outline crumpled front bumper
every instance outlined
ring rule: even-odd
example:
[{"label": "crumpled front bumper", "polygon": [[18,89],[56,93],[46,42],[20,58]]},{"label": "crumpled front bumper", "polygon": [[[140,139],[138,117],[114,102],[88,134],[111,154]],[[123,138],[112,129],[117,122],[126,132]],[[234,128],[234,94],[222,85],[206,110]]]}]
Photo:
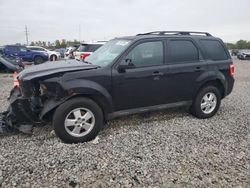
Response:
[{"label": "crumpled front bumper", "polygon": [[23,98],[19,87],[14,87],[11,92],[10,94],[9,101],[10,104],[6,112],[0,113],[0,133],[21,132],[27,133],[31,133],[32,129],[35,124],[41,123],[37,114],[32,110],[32,106],[31,99],[29,98]]}]

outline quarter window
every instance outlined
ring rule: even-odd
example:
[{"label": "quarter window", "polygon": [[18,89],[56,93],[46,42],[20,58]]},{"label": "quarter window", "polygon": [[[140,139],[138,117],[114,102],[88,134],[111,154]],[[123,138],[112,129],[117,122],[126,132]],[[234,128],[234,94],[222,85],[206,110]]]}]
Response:
[{"label": "quarter window", "polygon": [[168,56],[168,60],[171,62],[183,62],[198,61],[199,59],[199,54],[198,50],[195,45],[191,41],[187,40],[171,40],[169,41]]},{"label": "quarter window", "polygon": [[136,67],[141,67],[157,65],[162,65],[163,63],[163,43],[160,41],[156,41],[154,42],[146,42],[138,45],[130,51],[126,58],[126,59],[130,59],[132,64]]},{"label": "quarter window", "polygon": [[215,40],[207,40],[203,39],[205,40],[200,40],[200,41],[206,52],[206,55],[207,53],[209,59],[214,60],[224,60],[228,59],[228,56],[225,50],[225,49],[219,41]]}]

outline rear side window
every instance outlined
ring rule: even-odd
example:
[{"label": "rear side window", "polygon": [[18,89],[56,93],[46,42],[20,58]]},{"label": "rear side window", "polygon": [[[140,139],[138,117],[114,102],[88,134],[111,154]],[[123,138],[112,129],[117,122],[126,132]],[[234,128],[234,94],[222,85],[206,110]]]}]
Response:
[{"label": "rear side window", "polygon": [[192,41],[186,40],[170,40],[169,42],[168,55],[168,59],[170,62],[174,62],[178,63],[179,62],[183,62],[198,61],[199,59],[199,53],[197,48]]},{"label": "rear side window", "polygon": [[80,46],[77,50],[77,51],[82,52],[93,52],[97,50],[97,49],[103,45],[100,44],[84,44],[80,45]]},{"label": "rear side window", "polygon": [[207,55],[209,59],[214,60],[227,60],[228,58],[228,56],[226,52],[224,47],[223,46],[219,41],[215,40],[207,40],[204,39],[200,40],[201,43],[204,48]]}]

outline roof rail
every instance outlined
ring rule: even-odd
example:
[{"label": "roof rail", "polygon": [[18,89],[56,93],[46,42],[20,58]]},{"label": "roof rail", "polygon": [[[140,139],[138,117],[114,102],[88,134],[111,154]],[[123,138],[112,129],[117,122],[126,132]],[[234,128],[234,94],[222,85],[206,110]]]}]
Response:
[{"label": "roof rail", "polygon": [[185,31],[155,31],[146,33],[138,34],[137,35],[137,36],[142,35],[198,35],[213,36],[210,33],[206,32],[201,32]]}]

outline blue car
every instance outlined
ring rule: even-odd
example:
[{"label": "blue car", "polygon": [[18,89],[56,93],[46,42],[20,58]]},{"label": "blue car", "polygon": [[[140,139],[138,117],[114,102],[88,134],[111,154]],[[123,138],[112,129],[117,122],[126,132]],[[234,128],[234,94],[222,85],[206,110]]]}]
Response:
[{"label": "blue car", "polygon": [[3,55],[8,56],[13,56],[22,58],[23,61],[34,62],[34,64],[40,64],[46,61],[48,61],[48,53],[45,52],[33,51],[29,49],[24,46],[16,45],[5,45],[3,49]]}]

